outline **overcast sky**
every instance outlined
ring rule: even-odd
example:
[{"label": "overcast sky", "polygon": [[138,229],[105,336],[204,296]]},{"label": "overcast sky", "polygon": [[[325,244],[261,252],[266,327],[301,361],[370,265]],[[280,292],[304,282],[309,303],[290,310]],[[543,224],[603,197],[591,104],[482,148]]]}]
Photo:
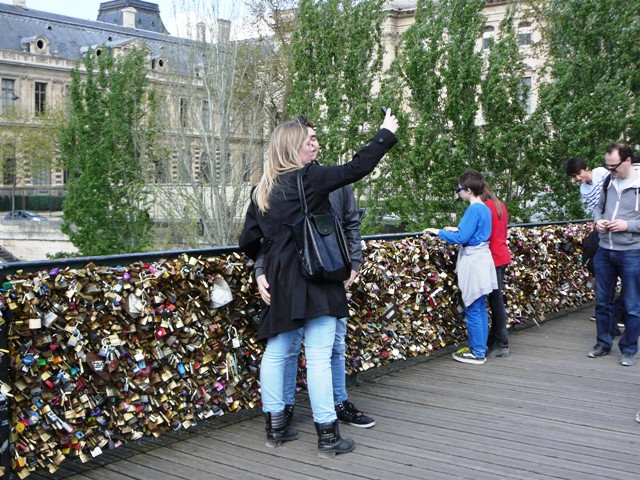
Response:
[{"label": "overcast sky", "polygon": [[[26,6],[30,9],[44,11],[86,20],[96,20],[100,6],[101,0],[26,0]],[[175,35],[174,23],[174,4],[178,5],[177,10],[184,11],[183,3],[189,5],[192,1],[197,4],[203,2],[203,0],[146,0],[158,4],[163,22],[171,34]],[[219,0],[220,7],[220,11],[219,18],[231,19],[239,16],[242,9],[242,0]],[[0,0],[0,3],[13,4],[13,0]],[[212,4],[219,1],[217,0],[205,0],[208,3]]]}]

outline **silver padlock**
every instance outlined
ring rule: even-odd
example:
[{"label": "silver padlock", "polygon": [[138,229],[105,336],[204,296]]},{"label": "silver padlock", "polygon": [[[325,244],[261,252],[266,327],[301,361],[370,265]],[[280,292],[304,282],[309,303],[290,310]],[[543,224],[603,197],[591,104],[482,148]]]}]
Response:
[{"label": "silver padlock", "polygon": [[240,347],[242,342],[235,327],[231,326],[228,333],[228,339],[230,340],[232,348],[236,349]]},{"label": "silver padlock", "polygon": [[99,350],[98,355],[102,357],[107,357],[108,354],[111,347],[107,339],[103,339],[102,342],[101,348]]}]

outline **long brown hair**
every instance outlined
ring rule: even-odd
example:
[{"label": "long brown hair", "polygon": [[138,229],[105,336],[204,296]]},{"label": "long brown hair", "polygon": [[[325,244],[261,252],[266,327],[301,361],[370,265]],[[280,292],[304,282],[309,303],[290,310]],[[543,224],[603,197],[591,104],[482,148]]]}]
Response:
[{"label": "long brown hair", "polygon": [[490,188],[485,182],[484,192],[482,193],[481,198],[482,201],[485,202],[488,200],[492,200],[495,206],[497,214],[499,219],[503,219],[503,211],[502,204]]}]

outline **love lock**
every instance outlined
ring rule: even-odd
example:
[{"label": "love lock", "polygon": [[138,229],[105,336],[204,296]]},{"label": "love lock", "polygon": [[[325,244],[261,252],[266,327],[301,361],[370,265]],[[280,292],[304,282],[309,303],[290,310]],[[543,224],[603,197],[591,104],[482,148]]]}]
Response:
[{"label": "love lock", "polygon": [[228,332],[228,339],[231,344],[232,348],[236,349],[240,347],[242,343],[242,341],[238,334],[237,329],[233,326],[231,326]]},{"label": "love lock", "polygon": [[103,339],[101,343],[101,347],[98,353],[99,357],[107,357],[108,354],[111,347],[107,339]]}]

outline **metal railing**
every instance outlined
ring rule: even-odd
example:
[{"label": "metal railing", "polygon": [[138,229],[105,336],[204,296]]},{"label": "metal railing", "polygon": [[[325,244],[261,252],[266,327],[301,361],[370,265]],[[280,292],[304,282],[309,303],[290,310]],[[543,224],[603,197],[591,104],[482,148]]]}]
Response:
[{"label": "metal railing", "polygon": [[[220,247],[188,250],[175,250],[116,255],[70,258],[22,262],[0,263],[0,271],[6,276],[20,272],[32,272],[54,268],[82,268],[89,264],[112,267],[130,264],[136,262],[154,262],[160,259],[172,259],[184,254],[194,257],[202,256],[211,257],[226,255],[239,251],[237,246]],[[2,443],[0,450],[0,468],[4,468],[6,478],[11,469],[11,448],[9,439],[11,438],[11,418],[8,398],[0,393],[0,436]],[[4,321],[0,325],[0,348],[4,354],[0,356],[0,381],[11,385],[8,343],[8,331],[12,315],[7,303],[1,312]],[[409,232],[367,236],[362,238],[368,241],[391,241],[422,236],[423,232]],[[574,220],[570,221],[537,223],[510,225],[512,227],[534,228],[548,226],[586,223],[591,220]],[[10,286],[0,284],[5,292]]]}]

